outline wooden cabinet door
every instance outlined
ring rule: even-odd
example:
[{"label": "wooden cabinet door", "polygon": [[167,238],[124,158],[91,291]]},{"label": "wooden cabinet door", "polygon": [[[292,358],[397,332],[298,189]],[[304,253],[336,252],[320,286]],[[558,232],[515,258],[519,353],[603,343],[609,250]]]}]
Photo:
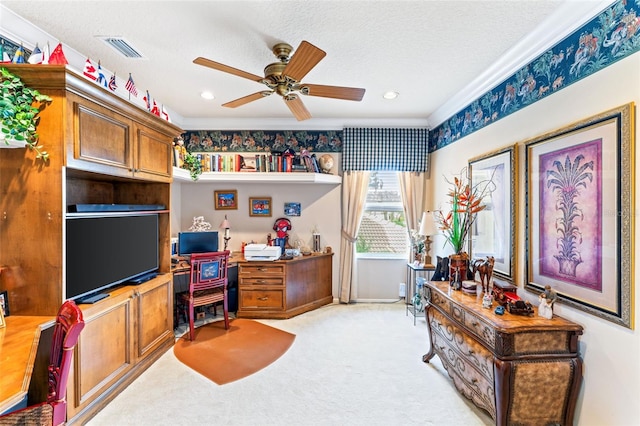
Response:
[{"label": "wooden cabinet door", "polygon": [[163,274],[141,285],[135,290],[138,302],[136,319],[137,341],[137,357],[141,358],[153,351],[161,345],[174,338],[172,316],[173,296],[171,274]]},{"label": "wooden cabinet door", "polygon": [[73,111],[72,120],[68,120],[69,132],[71,139],[67,141],[67,158],[66,165],[72,168],[117,176],[131,176],[133,169],[133,154],[130,142],[133,130],[133,121],[111,109],[93,103],[73,94],[67,94],[69,112]]},{"label": "wooden cabinet door", "polygon": [[172,174],[172,156],[173,152],[172,143],[172,138],[150,128],[136,125],[135,129],[134,146],[134,162],[135,166],[133,171],[136,178],[158,181],[170,181]]},{"label": "wooden cabinet door", "polygon": [[94,305],[81,305],[86,325],[80,337],[74,353],[74,365],[70,374],[67,399],[68,403],[67,413],[69,418],[73,417],[102,395],[132,369],[135,363],[133,324],[134,300],[132,289],[112,292],[110,297]]}]

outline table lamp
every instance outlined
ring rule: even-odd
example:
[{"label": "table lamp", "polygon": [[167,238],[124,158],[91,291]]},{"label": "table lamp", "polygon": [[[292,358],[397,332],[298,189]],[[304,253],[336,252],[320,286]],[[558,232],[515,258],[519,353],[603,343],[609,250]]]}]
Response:
[{"label": "table lamp", "polygon": [[424,261],[425,265],[432,265],[430,253],[430,247],[432,242],[430,236],[435,234],[438,232],[436,224],[433,215],[431,211],[427,211],[423,213],[419,228],[418,235],[425,237],[425,250]]},{"label": "table lamp", "polygon": [[220,225],[220,229],[224,229],[224,250],[227,250],[228,242],[230,239],[230,223],[227,218],[226,214],[224,219]]}]

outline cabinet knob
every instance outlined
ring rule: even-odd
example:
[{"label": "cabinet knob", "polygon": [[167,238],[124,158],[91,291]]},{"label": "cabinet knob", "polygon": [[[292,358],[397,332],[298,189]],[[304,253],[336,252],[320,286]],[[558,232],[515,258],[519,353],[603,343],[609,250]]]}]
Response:
[{"label": "cabinet knob", "polygon": [[478,379],[475,378],[470,381],[474,384],[476,384],[478,381]]},{"label": "cabinet knob", "polygon": [[475,327],[479,325],[479,323],[475,321],[474,321],[470,323],[472,324],[471,325]]},{"label": "cabinet knob", "polygon": [[470,349],[468,352],[468,355],[473,355],[475,352],[474,351]]}]

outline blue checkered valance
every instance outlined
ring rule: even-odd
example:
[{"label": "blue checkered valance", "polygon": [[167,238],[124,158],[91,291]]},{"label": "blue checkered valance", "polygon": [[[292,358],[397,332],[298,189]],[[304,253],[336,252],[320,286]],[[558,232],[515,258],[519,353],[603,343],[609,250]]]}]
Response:
[{"label": "blue checkered valance", "polygon": [[418,128],[410,129],[406,128],[344,128],[343,134],[342,166],[344,171],[370,171],[383,170],[413,172],[428,172],[428,129]]}]

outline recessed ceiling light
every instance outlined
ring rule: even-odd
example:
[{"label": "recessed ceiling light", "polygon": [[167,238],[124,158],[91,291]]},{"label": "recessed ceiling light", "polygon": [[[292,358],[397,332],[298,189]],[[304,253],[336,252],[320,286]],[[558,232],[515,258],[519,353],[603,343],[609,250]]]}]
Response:
[{"label": "recessed ceiling light", "polygon": [[398,97],[399,93],[394,91],[388,91],[383,94],[383,98],[389,100],[394,99]]},{"label": "recessed ceiling light", "polygon": [[215,98],[215,97],[212,92],[205,91],[201,93],[201,97],[207,100],[211,100]]}]

